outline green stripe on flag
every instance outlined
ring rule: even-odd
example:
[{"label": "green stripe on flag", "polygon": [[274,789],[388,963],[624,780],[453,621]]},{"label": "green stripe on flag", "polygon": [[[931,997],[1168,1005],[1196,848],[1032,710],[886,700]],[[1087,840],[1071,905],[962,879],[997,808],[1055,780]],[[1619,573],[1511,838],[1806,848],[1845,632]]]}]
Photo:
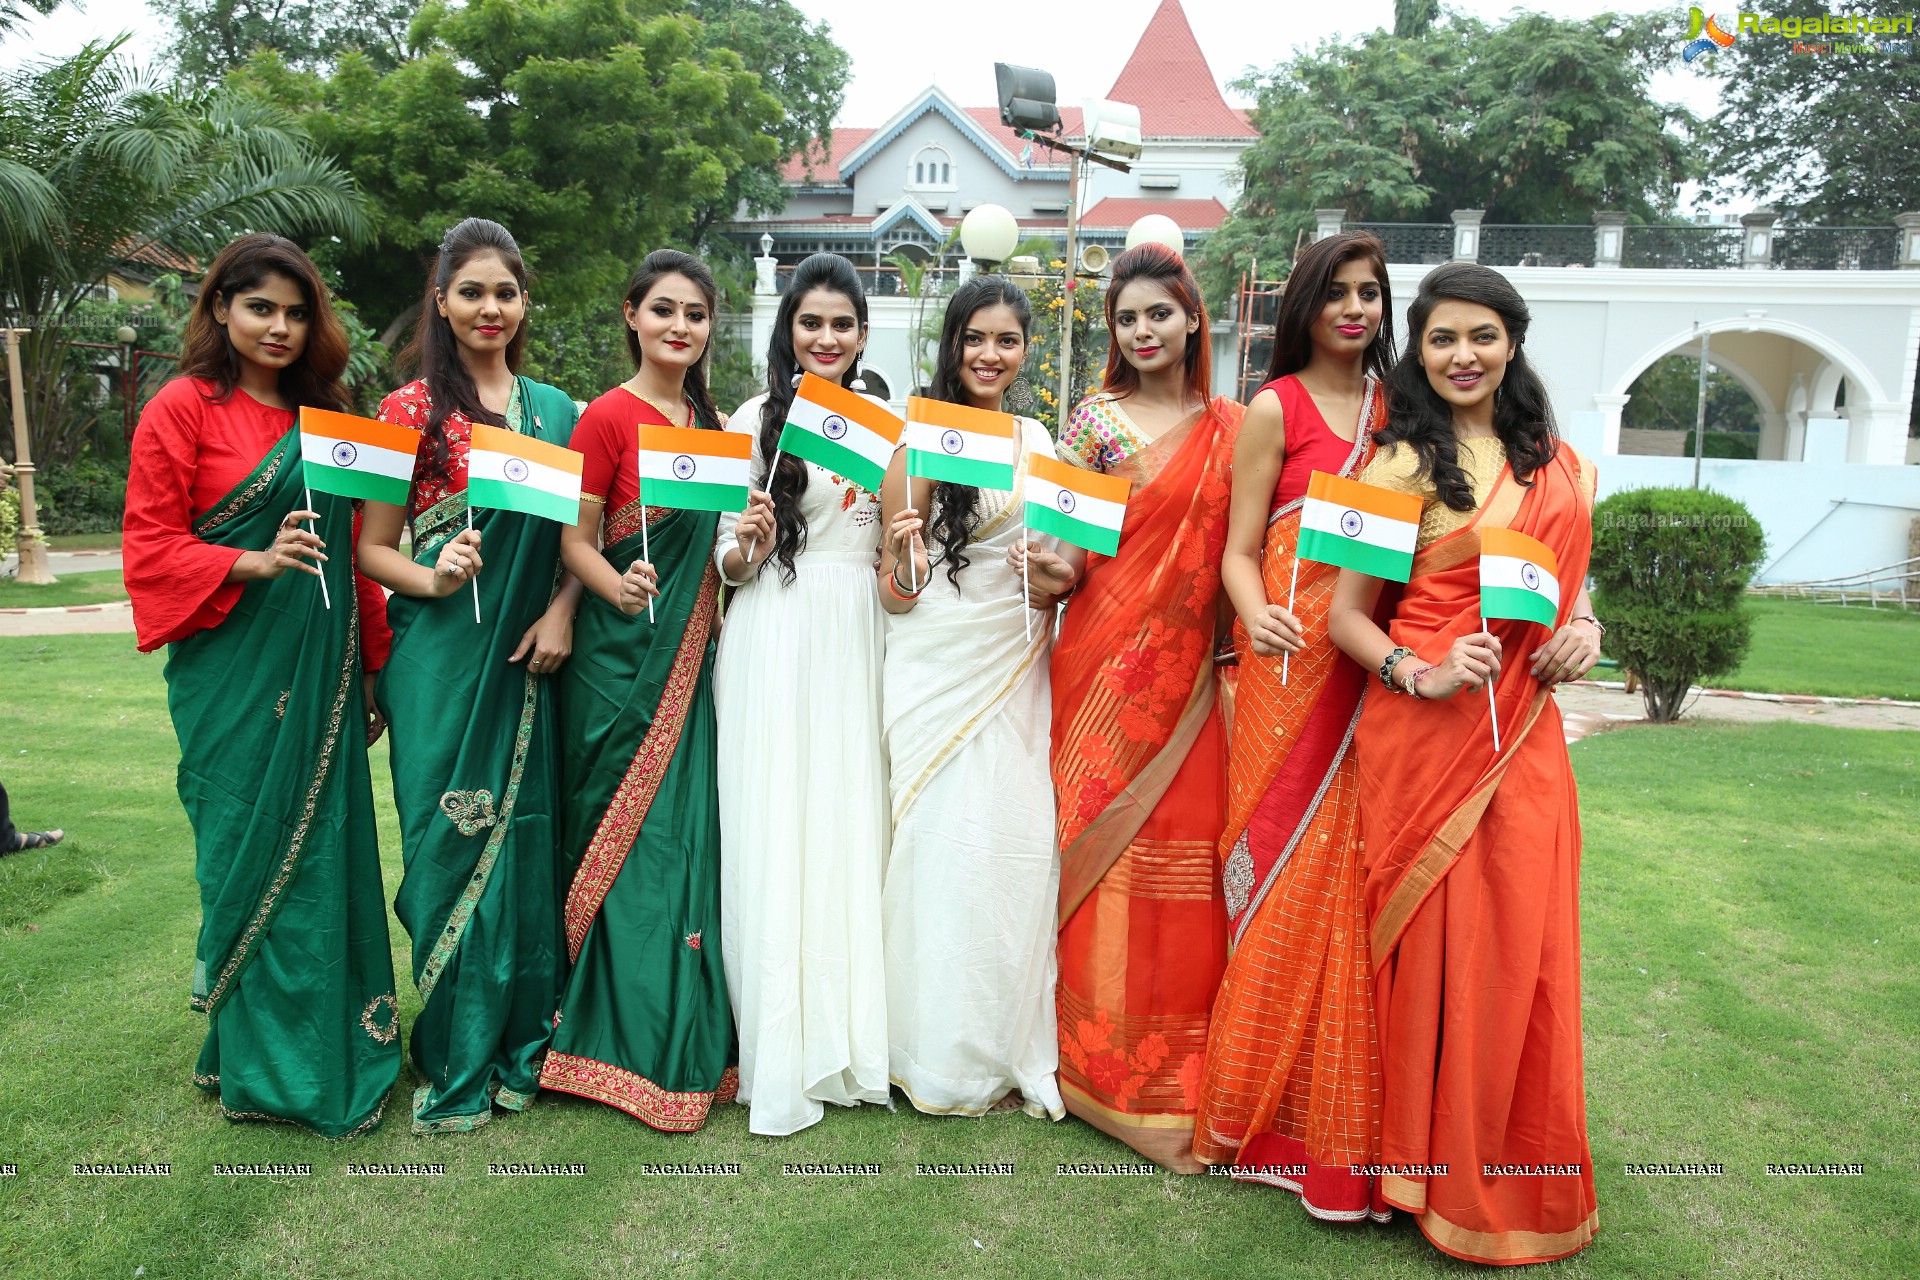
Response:
[{"label": "green stripe on flag", "polygon": [[1483,585],[1481,589],[1481,612],[1483,617],[1531,621],[1550,627],[1555,623],[1557,612],[1555,604],[1542,594],[1522,588]]},{"label": "green stripe on flag", "polygon": [[907,470],[910,476],[992,490],[1011,490],[1014,482],[1013,465],[952,456],[947,454],[909,449]]},{"label": "green stripe on flag", "polygon": [[578,500],[565,498],[524,484],[495,479],[470,477],[467,493],[470,505],[518,512],[570,524],[576,523],[578,518]]},{"label": "green stripe on flag", "polygon": [[1386,580],[1405,582],[1410,578],[1413,559],[1411,554],[1382,548],[1359,540],[1317,529],[1303,529],[1300,535],[1297,554],[1300,558],[1350,569]]},{"label": "green stripe on flag", "polygon": [[308,462],[304,464],[303,482],[312,490],[344,497],[379,501],[403,507],[407,505],[411,486],[409,481],[377,473],[330,467]]},{"label": "green stripe on flag", "polygon": [[745,509],[750,493],[747,486],[657,479],[646,477],[641,482],[642,503],[648,505],[687,510],[734,512]]},{"label": "green stripe on flag", "polygon": [[825,468],[852,481],[871,492],[878,492],[885,477],[886,467],[876,463],[844,445],[820,435],[789,423],[783,429],[779,444],[781,450]]},{"label": "green stripe on flag", "polygon": [[1109,556],[1116,554],[1120,539],[1119,531],[1076,519],[1060,511],[1055,506],[1028,502],[1025,507],[1026,523],[1031,530],[1052,535],[1072,544],[1096,553]]}]

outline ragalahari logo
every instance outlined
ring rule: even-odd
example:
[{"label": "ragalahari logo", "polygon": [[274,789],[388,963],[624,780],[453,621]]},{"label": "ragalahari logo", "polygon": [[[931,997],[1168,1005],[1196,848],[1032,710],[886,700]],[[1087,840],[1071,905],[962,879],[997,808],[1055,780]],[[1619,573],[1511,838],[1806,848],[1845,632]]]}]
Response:
[{"label": "ragalahari logo", "polygon": [[1723,26],[1721,20],[1724,15],[1707,14],[1698,8],[1690,8],[1687,41],[1682,51],[1683,60],[1689,63],[1717,48],[1728,48],[1735,42],[1735,36],[1727,29],[1737,24],[1731,22]]}]

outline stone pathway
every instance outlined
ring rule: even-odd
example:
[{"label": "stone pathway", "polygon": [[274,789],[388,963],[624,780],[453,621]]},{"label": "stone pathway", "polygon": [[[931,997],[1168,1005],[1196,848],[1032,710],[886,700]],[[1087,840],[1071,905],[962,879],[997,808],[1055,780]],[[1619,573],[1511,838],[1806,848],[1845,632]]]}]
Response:
[{"label": "stone pathway", "polygon": [[[1697,690],[1683,711],[1682,719],[1753,723],[1791,720],[1839,727],[1890,730],[1920,730],[1920,703],[1751,693],[1736,691]],[[1645,720],[1644,701],[1639,693],[1627,694],[1621,682],[1582,681],[1560,687],[1556,694],[1569,743],[1618,724]]]}]

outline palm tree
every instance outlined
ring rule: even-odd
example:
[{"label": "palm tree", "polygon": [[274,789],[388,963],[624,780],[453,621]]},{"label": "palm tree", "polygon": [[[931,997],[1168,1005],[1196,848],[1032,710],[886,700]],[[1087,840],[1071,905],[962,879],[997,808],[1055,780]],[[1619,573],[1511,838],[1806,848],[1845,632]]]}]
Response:
[{"label": "palm tree", "polygon": [[0,75],[0,324],[32,330],[23,342],[29,422],[35,425],[35,455],[56,462],[70,458],[84,440],[84,428],[68,422],[66,411],[84,371],[66,357],[62,327],[114,264],[156,247],[207,260],[233,235],[263,227],[296,237],[333,235],[354,243],[371,235],[367,205],[347,174],[321,155],[287,113],[261,99],[224,90],[185,94],[162,87],[119,55],[124,38],[89,44],[73,57]]}]

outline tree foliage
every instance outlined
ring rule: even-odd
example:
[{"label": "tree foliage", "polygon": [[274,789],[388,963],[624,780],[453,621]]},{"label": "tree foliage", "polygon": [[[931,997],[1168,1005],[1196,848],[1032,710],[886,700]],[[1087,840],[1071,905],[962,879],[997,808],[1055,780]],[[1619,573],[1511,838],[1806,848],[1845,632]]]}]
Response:
[{"label": "tree foliage", "polygon": [[[1691,431],[1698,417],[1698,357],[1673,353],[1654,362],[1633,383],[1621,418],[1624,427]],[[1745,387],[1730,374],[1716,367],[1710,370],[1707,382],[1707,425],[1715,431],[1757,432],[1761,427],[1759,407]]]},{"label": "tree foliage", "polygon": [[371,229],[365,202],[341,169],[320,155],[286,112],[258,98],[223,91],[181,94],[160,87],[119,56],[120,41],[90,44],[72,58],[0,74],[0,288],[0,323],[33,330],[23,343],[29,418],[36,428],[36,454],[56,462],[72,455],[85,439],[86,423],[65,412],[78,382],[64,348],[70,321],[115,266],[160,249],[208,260],[224,242],[245,229],[270,228],[296,238],[336,236],[347,246],[365,239]]},{"label": "tree foliage", "polygon": [[261,49],[275,50],[288,65],[305,70],[329,67],[344,51],[358,51],[378,66],[390,68],[406,58],[406,34],[420,0],[148,0],[150,9],[170,23],[174,33],[166,54],[186,84],[209,88]]},{"label": "tree foliage", "polygon": [[1587,223],[1595,210],[1612,209],[1650,220],[1672,210],[1678,184],[1700,174],[1689,111],[1654,100],[1649,78],[1672,59],[1671,32],[1611,14],[1571,21],[1525,12],[1495,27],[1453,10],[1433,18],[1425,5],[1399,5],[1397,22],[1425,34],[1407,37],[1378,29],[1351,43],[1334,39],[1236,87],[1258,98],[1253,122],[1263,135],[1242,157],[1244,191],[1233,215],[1208,244],[1203,261],[1209,295],[1223,296],[1250,262],[1290,263],[1298,234],[1313,227],[1312,210],[1340,206],[1351,220],[1447,223],[1454,209],[1482,209],[1488,223]]},{"label": "tree foliage", "polygon": [[332,75],[296,71],[274,53],[257,54],[234,81],[295,111],[323,149],[349,170],[376,209],[374,243],[334,257],[348,291],[387,338],[396,337],[418,303],[424,267],[447,228],[466,216],[489,216],[513,230],[536,277],[530,290],[537,303],[605,307],[647,249],[670,243],[688,244],[700,218],[723,206],[743,169],[773,169],[782,160],[782,107],[735,53],[716,46],[678,0],[473,0],[459,7],[429,0],[412,25],[415,57],[385,73],[361,54],[345,54]]},{"label": "tree foliage", "polygon": [[[1721,81],[1721,110],[1712,122],[1711,135],[1720,190],[1770,202],[1795,220],[1832,225],[1887,225],[1900,213],[1920,209],[1920,117],[1920,61],[1910,53],[1791,54],[1792,41],[1772,34],[1743,34],[1729,47],[1706,54],[1706,70]],[[1853,0],[1786,0],[1766,8],[1766,17],[1813,19],[1829,13],[1847,17],[1887,18],[1897,10]],[[1865,35],[1803,35],[1802,43],[1864,43],[1889,37]]]}]

